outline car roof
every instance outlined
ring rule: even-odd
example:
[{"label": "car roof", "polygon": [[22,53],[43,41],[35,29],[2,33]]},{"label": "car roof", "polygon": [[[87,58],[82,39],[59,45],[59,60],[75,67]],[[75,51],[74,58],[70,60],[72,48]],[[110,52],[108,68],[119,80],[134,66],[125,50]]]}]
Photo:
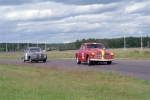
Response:
[{"label": "car roof", "polygon": [[88,44],[100,44],[104,45],[102,43],[98,43],[92,42],[86,42],[88,43],[82,43],[87,45]]}]

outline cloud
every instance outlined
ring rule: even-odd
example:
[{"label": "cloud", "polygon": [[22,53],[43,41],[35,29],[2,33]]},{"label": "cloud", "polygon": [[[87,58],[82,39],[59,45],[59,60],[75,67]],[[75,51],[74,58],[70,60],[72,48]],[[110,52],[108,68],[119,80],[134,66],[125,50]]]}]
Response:
[{"label": "cloud", "polygon": [[30,3],[36,0],[0,0],[0,5],[20,5],[26,3]]},{"label": "cloud", "polygon": [[0,28],[1,26],[0,35],[0,42],[5,42],[6,33],[8,36],[8,40],[13,41],[14,43],[15,39],[11,37],[18,34],[20,38],[20,42],[26,42],[29,35],[30,42],[37,42],[37,37],[39,41],[43,42],[46,36],[48,43],[59,43],[69,41],[76,41],[77,39],[90,38],[110,38],[123,37],[123,32],[126,27],[126,32],[127,36],[132,34],[132,35],[137,37],[136,32],[137,34],[141,28],[143,31],[143,35],[148,35],[150,23],[150,14],[149,7],[150,1],[146,0],[142,1],[138,0],[108,0],[110,1],[104,0],[64,0],[18,0],[20,1],[12,0],[0,0]]},{"label": "cloud", "polygon": [[[107,4],[116,2],[120,2],[120,0],[64,0],[66,1],[62,0],[51,0],[51,1],[55,2],[62,3],[69,5],[71,4],[72,5],[85,5],[98,4]],[[45,0],[45,1],[49,1],[50,0]]]},{"label": "cloud", "polygon": [[125,8],[125,12],[130,13],[137,13],[147,15],[150,13],[150,9],[149,11],[150,7],[149,4],[150,6],[150,2],[149,1],[145,1],[143,2],[135,3],[130,5]]},{"label": "cloud", "polygon": [[[33,3],[48,2],[53,2],[69,5],[84,5],[99,4],[105,4],[116,3],[126,1],[126,2],[130,2],[130,0],[0,0],[0,5],[20,5],[28,3]],[[141,1],[139,0],[133,0],[136,1]]]},{"label": "cloud", "polygon": [[42,19],[52,16],[52,11],[49,9],[45,10],[30,10],[20,11],[22,10],[18,11],[14,11],[10,12],[5,15],[5,19],[9,19],[10,21],[21,20],[31,20]]}]

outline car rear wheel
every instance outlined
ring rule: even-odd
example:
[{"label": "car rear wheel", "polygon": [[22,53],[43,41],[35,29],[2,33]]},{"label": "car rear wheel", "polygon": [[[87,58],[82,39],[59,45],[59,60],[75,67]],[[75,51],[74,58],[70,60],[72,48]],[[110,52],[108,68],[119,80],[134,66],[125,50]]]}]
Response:
[{"label": "car rear wheel", "polygon": [[87,63],[90,67],[91,63],[90,58],[88,55],[87,59]]},{"label": "car rear wheel", "polygon": [[77,55],[76,60],[77,64],[81,64],[81,60],[80,62]]}]

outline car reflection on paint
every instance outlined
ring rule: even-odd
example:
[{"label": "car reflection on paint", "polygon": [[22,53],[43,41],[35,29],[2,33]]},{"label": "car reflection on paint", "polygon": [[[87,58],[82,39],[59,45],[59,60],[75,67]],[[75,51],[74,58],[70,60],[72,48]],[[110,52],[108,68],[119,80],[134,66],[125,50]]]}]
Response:
[{"label": "car reflection on paint", "polygon": [[88,65],[90,65],[94,63],[103,62],[107,62],[107,64],[111,64],[113,60],[114,54],[112,52],[106,51],[106,50],[105,46],[101,43],[83,43],[80,47],[76,52],[75,54],[76,58],[77,65],[78,64],[80,64],[82,62],[87,62]]},{"label": "car reflection on paint", "polygon": [[28,61],[30,62],[35,61],[37,62],[40,61],[46,62],[47,58],[47,55],[43,52],[45,51],[40,51],[42,50],[38,47],[28,47],[25,51],[23,55],[22,54],[22,58],[23,62]]}]

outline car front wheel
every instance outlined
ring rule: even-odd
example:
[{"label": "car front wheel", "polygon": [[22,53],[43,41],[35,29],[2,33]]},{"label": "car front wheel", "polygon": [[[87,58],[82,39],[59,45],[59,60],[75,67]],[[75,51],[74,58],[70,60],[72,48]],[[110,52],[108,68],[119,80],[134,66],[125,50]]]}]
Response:
[{"label": "car front wheel", "polygon": [[24,56],[22,59],[23,62],[25,62]]},{"label": "car front wheel", "polygon": [[43,60],[43,62],[46,62],[46,60]]},{"label": "car front wheel", "polygon": [[87,63],[90,67],[91,63],[90,58],[88,55],[87,59]]},{"label": "car front wheel", "polygon": [[77,55],[76,60],[77,64],[81,64],[81,60],[80,62]]}]

